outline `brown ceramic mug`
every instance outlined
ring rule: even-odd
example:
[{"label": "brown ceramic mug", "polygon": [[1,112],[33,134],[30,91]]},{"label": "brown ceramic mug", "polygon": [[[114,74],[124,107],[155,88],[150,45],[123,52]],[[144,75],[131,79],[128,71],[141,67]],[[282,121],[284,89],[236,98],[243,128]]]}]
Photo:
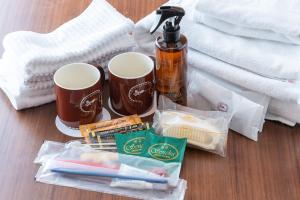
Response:
[{"label": "brown ceramic mug", "polygon": [[73,63],[64,66],[60,68],[55,72],[54,77],[56,100],[56,104],[58,116],[62,122],[67,126],[75,128],[78,128],[80,124],[85,124],[95,122],[102,111],[102,91],[105,78],[103,69],[101,67],[97,69],[95,66],[89,64],[83,63]]},{"label": "brown ceramic mug", "polygon": [[153,102],[154,94],[154,64],[153,60],[149,57],[143,54],[135,52],[126,52],[118,55],[111,59],[108,65],[109,77],[110,98],[110,102],[113,109],[120,114],[125,115],[137,114],[141,114],[147,111],[151,106]]}]

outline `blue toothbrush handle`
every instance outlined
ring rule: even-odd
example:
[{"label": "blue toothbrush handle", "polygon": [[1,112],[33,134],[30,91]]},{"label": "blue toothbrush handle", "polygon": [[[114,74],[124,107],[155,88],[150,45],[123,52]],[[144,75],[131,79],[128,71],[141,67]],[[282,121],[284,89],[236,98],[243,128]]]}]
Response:
[{"label": "blue toothbrush handle", "polygon": [[149,178],[132,176],[122,175],[111,173],[104,173],[93,171],[89,171],[76,169],[64,168],[55,168],[51,169],[51,172],[61,173],[78,175],[95,176],[101,177],[118,178],[122,179],[133,180],[144,181],[152,183],[159,183],[164,184],[168,183],[168,180],[164,178]]}]

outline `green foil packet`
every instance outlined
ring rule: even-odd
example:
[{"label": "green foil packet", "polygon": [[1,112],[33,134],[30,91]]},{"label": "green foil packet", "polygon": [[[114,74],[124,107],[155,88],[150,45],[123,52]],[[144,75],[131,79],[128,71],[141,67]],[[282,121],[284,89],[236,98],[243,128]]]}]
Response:
[{"label": "green foil packet", "polygon": [[186,146],[187,140],[186,138],[180,138],[161,136],[154,134],[150,133],[146,135],[145,141],[142,153],[139,155],[142,156],[147,157],[166,162],[180,162],[180,164],[183,160]]},{"label": "green foil packet", "polygon": [[151,129],[133,132],[132,133],[120,134],[115,134],[115,137],[117,148],[118,153],[126,154],[131,155],[139,155],[143,152],[143,148],[145,140],[147,134],[154,133],[155,133],[153,129],[151,127]]},{"label": "green foil packet", "polygon": [[118,153],[124,154],[141,156],[163,161],[166,162],[182,162],[184,156],[187,140],[186,138],[178,138],[162,136],[157,135],[152,128],[151,129],[124,134],[115,134],[117,149]]}]

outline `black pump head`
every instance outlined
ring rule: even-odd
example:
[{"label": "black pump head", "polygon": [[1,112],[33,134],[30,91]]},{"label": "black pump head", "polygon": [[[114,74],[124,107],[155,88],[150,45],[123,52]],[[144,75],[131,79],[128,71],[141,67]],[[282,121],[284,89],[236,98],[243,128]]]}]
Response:
[{"label": "black pump head", "polygon": [[174,6],[161,6],[156,12],[156,14],[161,15],[160,19],[158,23],[154,29],[149,32],[152,34],[160,27],[160,26],[163,22],[173,17],[174,21],[167,21],[164,26],[164,34],[169,35],[171,36],[172,40],[176,40],[177,36],[174,37],[174,38],[169,34],[173,34],[172,33],[179,36],[179,32],[176,32],[180,30],[179,24],[182,18],[185,14],[185,12],[183,8]]}]

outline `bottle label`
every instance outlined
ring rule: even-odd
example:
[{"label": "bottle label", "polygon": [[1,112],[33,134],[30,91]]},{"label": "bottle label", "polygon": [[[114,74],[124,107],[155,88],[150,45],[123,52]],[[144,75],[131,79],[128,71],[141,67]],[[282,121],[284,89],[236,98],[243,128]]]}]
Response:
[{"label": "bottle label", "polygon": [[156,67],[157,84],[156,85],[159,92],[159,93],[164,95],[171,99],[173,101],[180,104],[185,105],[186,105],[186,69],[187,71],[186,62],[184,58],[183,60],[180,56],[177,58],[172,57],[172,59],[168,58],[168,60],[166,55],[166,58],[157,59],[158,61]]}]

